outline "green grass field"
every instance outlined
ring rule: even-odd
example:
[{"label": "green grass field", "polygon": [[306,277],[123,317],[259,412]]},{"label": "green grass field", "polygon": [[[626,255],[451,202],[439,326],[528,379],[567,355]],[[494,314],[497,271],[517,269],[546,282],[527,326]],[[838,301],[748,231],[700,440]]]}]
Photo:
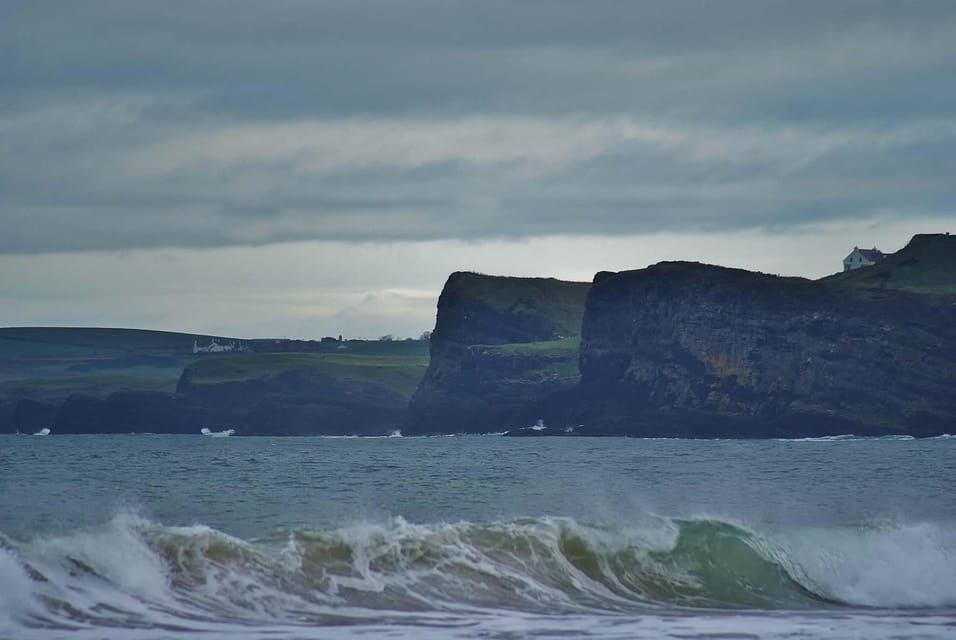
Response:
[{"label": "green grass field", "polygon": [[340,351],[337,347],[329,350],[337,355],[384,356],[413,357],[423,357],[427,360],[429,353],[429,342],[421,340],[408,340],[378,341],[351,340],[341,343],[347,348]]},{"label": "green grass field", "polygon": [[533,356],[527,361],[539,363],[535,368],[521,369],[521,377],[528,378],[548,379],[557,378],[579,378],[578,357],[580,342],[578,335],[570,338],[560,340],[525,343],[512,343],[496,345],[471,345],[469,349],[478,350],[486,354],[494,356]]},{"label": "green grass field", "polygon": [[371,355],[298,353],[294,354],[246,354],[200,359],[190,367],[191,383],[199,385],[254,380],[290,372],[350,379],[380,384],[403,395],[411,395],[421,379],[428,364],[428,355]]},{"label": "green grass field", "polygon": [[129,353],[191,353],[194,339],[198,339],[202,342],[207,342],[213,337],[204,335],[133,329],[108,328],[31,327],[16,327],[12,328],[0,328],[0,357],[75,357]]},{"label": "green grass field", "polygon": [[174,392],[179,378],[179,371],[171,371],[165,376],[155,373],[148,375],[100,374],[92,375],[74,375],[58,374],[54,372],[32,371],[27,376],[4,379],[0,379],[0,396],[41,400],[61,400],[74,394],[105,396],[118,391],[157,391]]},{"label": "green grass field", "polygon": [[547,354],[577,356],[580,343],[580,336],[574,336],[560,340],[525,343],[512,343],[496,345],[475,345],[483,349],[503,354],[524,354],[547,355]]},{"label": "green grass field", "polygon": [[[174,391],[184,370],[198,362],[198,384],[265,377],[293,369],[379,382],[401,393],[411,393],[428,363],[429,345],[427,341],[409,340],[380,341],[312,342],[262,340],[244,341],[258,349],[321,349],[322,353],[307,352],[192,354],[193,340],[206,345],[213,338],[204,335],[128,329],[26,327],[22,328],[0,328],[0,398],[15,399],[23,398],[57,401],[76,393],[103,396],[119,391]],[[229,338],[219,338],[221,344]]]},{"label": "green grass field", "polygon": [[118,354],[118,349],[66,343],[40,341],[16,338],[0,337],[0,358],[37,359],[94,357]]},{"label": "green grass field", "polygon": [[865,289],[892,289],[931,293],[956,294],[956,236],[940,234],[915,235],[908,245],[875,265],[836,274],[822,280],[826,282]]}]

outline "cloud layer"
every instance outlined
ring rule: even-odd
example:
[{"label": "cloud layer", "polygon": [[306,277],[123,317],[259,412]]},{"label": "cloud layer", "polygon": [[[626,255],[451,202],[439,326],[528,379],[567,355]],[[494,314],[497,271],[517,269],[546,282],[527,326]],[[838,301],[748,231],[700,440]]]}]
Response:
[{"label": "cloud layer", "polygon": [[507,239],[472,241],[442,240],[386,243],[310,242],[198,250],[176,249],[0,255],[0,325],[120,326],[174,330],[240,337],[276,337],[318,338],[329,335],[376,338],[387,333],[412,338],[434,326],[437,296],[448,274],[456,270],[589,281],[597,270],[637,269],[662,260],[692,260],[781,274],[818,277],[838,271],[854,243],[846,238],[862,238],[886,251],[895,251],[915,233],[931,228],[932,220],[914,219],[888,223],[828,223],[800,233],[770,235],[754,231],[655,234],[636,236],[553,236],[522,240]]},{"label": "cloud layer", "polygon": [[812,225],[920,218],[951,225],[956,218],[956,44],[956,6],[949,2],[665,2],[380,2],[353,2],[4,3],[0,18],[0,254],[176,247],[222,247],[294,241],[404,241],[751,230],[784,233]]}]

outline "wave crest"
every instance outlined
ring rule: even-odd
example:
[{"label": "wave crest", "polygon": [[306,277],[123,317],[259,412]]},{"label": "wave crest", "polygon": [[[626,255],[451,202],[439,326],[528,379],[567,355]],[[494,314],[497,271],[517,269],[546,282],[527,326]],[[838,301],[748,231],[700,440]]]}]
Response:
[{"label": "wave crest", "polygon": [[124,514],[99,527],[23,542],[0,539],[0,583],[11,586],[0,595],[0,621],[66,629],[90,625],[157,626],[196,630],[223,619],[246,622],[271,621],[323,624],[380,616],[462,613],[493,609],[536,613],[652,610],[664,608],[811,609],[847,606],[886,607],[956,607],[956,544],[952,528],[926,522],[757,531],[718,519],[681,520],[653,517],[634,527],[603,526],[562,518],[533,518],[497,523],[412,524],[398,517],[388,522],[324,530],[299,529],[248,542],[204,526],[169,527]]}]

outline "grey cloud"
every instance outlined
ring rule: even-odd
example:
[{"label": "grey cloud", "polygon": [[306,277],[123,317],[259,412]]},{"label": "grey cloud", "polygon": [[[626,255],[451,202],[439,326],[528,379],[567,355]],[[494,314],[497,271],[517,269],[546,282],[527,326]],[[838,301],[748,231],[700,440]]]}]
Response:
[{"label": "grey cloud", "polygon": [[949,2],[664,2],[431,2],[331,3],[187,2],[176,4],[7,2],[0,14],[0,253],[169,246],[202,247],[309,239],[349,241],[619,233],[671,230],[784,229],[817,222],[889,216],[902,211],[954,221],[956,146],[956,85],[950,81],[956,62],[956,8]]},{"label": "grey cloud", "polygon": [[[852,83],[906,89],[915,70],[952,63],[953,8],[945,2],[898,3],[872,2],[761,2],[525,3],[501,2],[463,3],[318,3],[196,2],[177,6],[116,3],[45,5],[25,3],[12,11],[3,36],[10,61],[0,72],[0,82],[15,89],[43,89],[78,93],[120,90],[195,93],[197,110],[240,117],[293,117],[366,113],[457,113],[471,110],[537,113],[561,111],[629,112],[645,109],[697,113],[718,108],[730,117],[750,105],[752,115],[782,117],[820,105],[841,108],[840,86]],[[953,108],[953,96],[942,102],[921,100],[924,107]],[[852,100],[842,107],[860,113],[861,100]],[[832,88],[831,97],[817,93]]]}]

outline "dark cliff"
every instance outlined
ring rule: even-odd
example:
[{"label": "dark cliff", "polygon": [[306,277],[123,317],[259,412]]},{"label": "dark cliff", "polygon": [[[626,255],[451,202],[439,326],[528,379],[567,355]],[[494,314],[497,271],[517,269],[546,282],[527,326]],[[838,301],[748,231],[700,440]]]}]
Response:
[{"label": "dark cliff", "polygon": [[[428,343],[418,340],[342,341],[329,337],[319,341],[257,339],[248,340],[130,329],[50,327],[0,328],[0,432],[29,433],[51,427],[54,433],[198,433],[203,426],[218,430],[232,428],[239,434],[282,435],[334,434],[382,435],[401,427],[409,400],[428,365]],[[239,348],[216,353],[194,352],[194,347],[213,343]]]},{"label": "dark cliff", "polygon": [[222,416],[230,416],[238,433],[245,435],[301,435],[318,434],[383,435],[401,427],[411,394],[425,371],[424,359],[382,356],[377,357],[298,354],[253,354],[218,360],[202,360],[185,370],[177,388],[178,394],[203,407],[218,408]]},{"label": "dark cliff", "polygon": [[844,433],[932,435],[956,430],[956,297],[886,288],[884,276],[876,287],[859,286],[863,273],[849,283],[833,280],[816,282],[691,263],[662,263],[643,270],[597,274],[587,301],[580,353],[581,384],[575,401],[578,409],[574,417],[586,432],[699,437],[761,437],[819,435]]},{"label": "dark cliff", "polygon": [[560,399],[580,381],[577,366],[580,325],[589,283],[567,282],[553,279],[497,277],[462,272],[450,275],[439,298],[436,325],[431,337],[430,365],[409,406],[409,418],[403,431],[407,434],[487,432],[527,425],[560,410]]},{"label": "dark cliff", "polygon": [[410,397],[425,371],[425,357],[281,353],[277,354],[248,354],[206,358],[195,361],[183,371],[175,392],[120,391],[101,396],[78,393],[67,397],[51,422],[54,433],[115,433],[140,432],[197,434],[203,425],[217,431],[231,427],[240,435],[385,435],[401,427]]},{"label": "dark cliff", "polygon": [[[193,355],[193,336],[122,330],[0,329],[0,430],[32,431],[52,424],[55,433],[143,431],[197,433],[199,426],[236,429],[239,434],[383,434],[400,427],[408,434],[508,431],[513,435],[629,435],[683,437],[792,437],[850,433],[869,435],[956,433],[956,236],[916,235],[907,247],[875,265],[812,282],[693,263],[663,263],[637,271],[598,274],[592,283],[454,273],[442,291],[427,361],[424,342],[327,342],[284,344],[255,340],[256,347],[278,352]],[[548,428],[530,428],[541,419]]]}]

